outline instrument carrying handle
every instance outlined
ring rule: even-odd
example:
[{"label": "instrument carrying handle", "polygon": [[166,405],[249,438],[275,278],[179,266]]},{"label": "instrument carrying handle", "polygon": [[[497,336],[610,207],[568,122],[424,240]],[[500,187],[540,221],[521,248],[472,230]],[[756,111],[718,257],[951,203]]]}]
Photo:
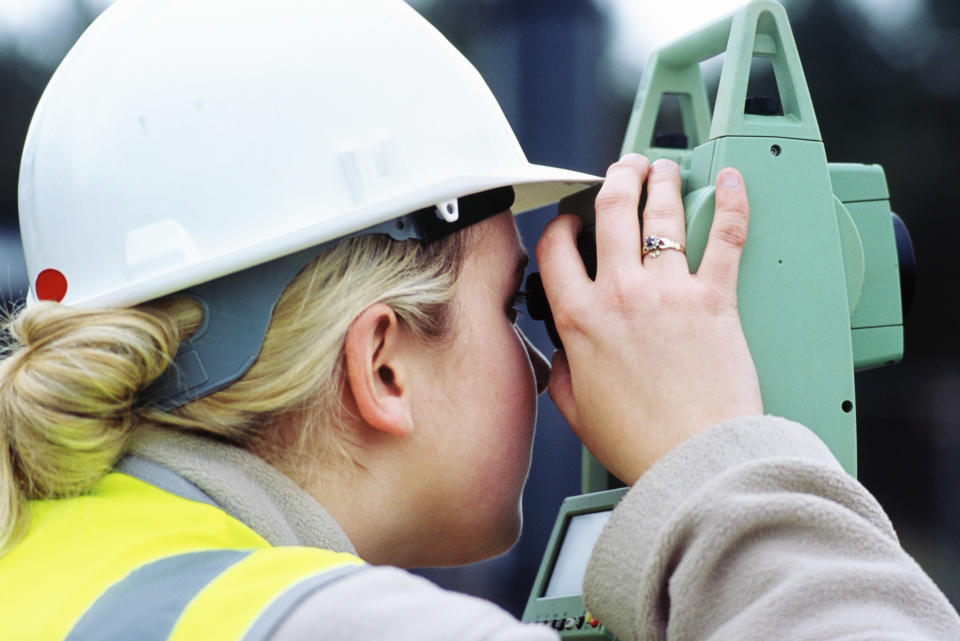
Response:
[{"label": "instrument carrying handle", "polygon": [[[652,139],[663,96],[672,94],[680,97],[684,131],[691,149],[709,140],[727,136],[768,136],[821,141],[821,136],[796,45],[785,9],[774,0],[754,0],[740,9],[656,50],[650,57],[636,99],[622,153],[634,151],[642,153],[653,146]],[[783,114],[761,115],[745,113],[745,106],[752,62],[755,56],[770,59],[774,70]],[[699,63],[722,53],[726,53],[712,117],[700,69]]]}]

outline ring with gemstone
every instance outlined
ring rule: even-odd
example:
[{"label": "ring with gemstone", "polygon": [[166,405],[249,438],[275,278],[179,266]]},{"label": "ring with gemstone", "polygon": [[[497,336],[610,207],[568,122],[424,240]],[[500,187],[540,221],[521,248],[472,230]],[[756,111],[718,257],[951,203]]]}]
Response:
[{"label": "ring with gemstone", "polygon": [[678,250],[681,254],[685,254],[685,247],[675,241],[669,239],[651,235],[644,239],[642,250],[642,257],[650,256],[655,257],[659,256],[663,250],[671,249]]}]

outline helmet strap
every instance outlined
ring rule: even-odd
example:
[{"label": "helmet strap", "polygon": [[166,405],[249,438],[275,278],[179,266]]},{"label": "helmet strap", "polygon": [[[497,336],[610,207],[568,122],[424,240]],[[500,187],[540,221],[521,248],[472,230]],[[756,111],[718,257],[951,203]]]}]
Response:
[{"label": "helmet strap", "polygon": [[275,306],[281,294],[299,271],[327,246],[321,245],[180,291],[172,296],[195,298],[202,306],[203,322],[194,334],[180,345],[172,364],[141,395],[141,405],[150,405],[167,412],[226,387],[247,372],[257,358]]}]

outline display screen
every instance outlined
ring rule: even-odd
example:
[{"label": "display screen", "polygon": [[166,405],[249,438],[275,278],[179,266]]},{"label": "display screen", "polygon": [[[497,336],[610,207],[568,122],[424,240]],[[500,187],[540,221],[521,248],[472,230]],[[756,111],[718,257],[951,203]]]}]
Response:
[{"label": "display screen", "polygon": [[567,525],[566,531],[543,597],[557,597],[576,596],[581,594],[583,579],[591,552],[603,528],[609,519],[612,510],[582,514],[571,517]]}]

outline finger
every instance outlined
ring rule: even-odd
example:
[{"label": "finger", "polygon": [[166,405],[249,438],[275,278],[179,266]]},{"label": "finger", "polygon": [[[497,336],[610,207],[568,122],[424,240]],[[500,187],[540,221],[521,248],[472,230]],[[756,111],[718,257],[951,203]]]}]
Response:
[{"label": "finger", "polygon": [[571,374],[565,352],[559,350],[553,354],[548,388],[550,396],[556,406],[571,427],[577,426],[579,423],[573,394]]},{"label": "finger", "polygon": [[550,303],[555,318],[564,308],[564,304],[568,297],[575,296],[590,282],[576,246],[576,238],[583,224],[577,216],[566,214],[558,217],[547,224],[536,246],[536,255],[544,290]]},{"label": "finger", "polygon": [[640,257],[640,229],[638,211],[641,190],[649,170],[649,161],[639,154],[629,154],[608,168],[605,181],[595,200],[596,218],[597,273],[599,278],[608,273],[616,273],[622,269],[638,265]]},{"label": "finger", "polygon": [[[685,246],[685,228],[683,204],[681,196],[681,180],[680,167],[675,163],[666,159],[659,159],[653,163],[647,182],[647,202],[642,215],[642,233],[644,240],[655,237]],[[659,252],[654,251],[643,257],[643,265],[652,270],[684,268],[689,273],[684,254],[674,249],[665,248]]]},{"label": "finger", "polygon": [[725,168],[718,175],[715,187],[716,208],[703,258],[699,267],[697,276],[711,284],[720,291],[726,291],[735,295],[736,291],[739,265],[748,230],[749,209],[745,185],[741,174],[733,168]]}]

